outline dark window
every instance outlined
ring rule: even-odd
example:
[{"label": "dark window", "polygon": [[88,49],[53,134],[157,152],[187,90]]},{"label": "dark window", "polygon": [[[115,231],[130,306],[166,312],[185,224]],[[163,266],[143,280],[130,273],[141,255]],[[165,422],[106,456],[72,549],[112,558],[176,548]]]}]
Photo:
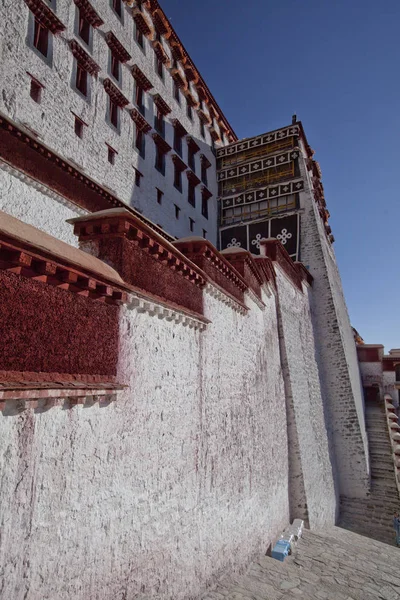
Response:
[{"label": "dark window", "polygon": [[202,214],[207,220],[208,218],[208,199],[206,199],[203,195],[202,200]]},{"label": "dark window", "polygon": [[194,225],[195,221],[191,218],[189,218],[190,231],[193,232],[194,230]]},{"label": "dark window", "polygon": [[79,19],[78,34],[81,39],[88,45],[90,44],[90,40],[91,26],[89,22],[90,21],[87,21],[82,12],[82,10],[79,10]]},{"label": "dark window", "polygon": [[162,112],[158,109],[155,115],[154,126],[155,130],[163,137],[165,137],[165,125],[164,116]]},{"label": "dark window", "polygon": [[395,374],[396,382],[400,381],[400,365],[395,365]]},{"label": "dark window", "polygon": [[144,95],[144,91],[142,87],[136,82],[135,95],[135,102],[138,107],[140,113],[144,116],[145,116]]},{"label": "dark window", "polygon": [[36,80],[32,79],[31,78],[30,91],[30,96],[36,103],[40,103],[41,102],[41,98],[42,86]]},{"label": "dark window", "polygon": [[136,133],[135,146],[139,152],[140,155],[143,159],[145,156],[145,136],[143,132],[143,131],[138,128],[136,128]]},{"label": "dark window", "polygon": [[190,146],[188,146],[188,164],[190,168],[194,173],[195,171],[195,153],[192,147]]},{"label": "dark window", "polygon": [[195,206],[195,187],[193,183],[189,181],[188,188],[188,201],[194,208]]},{"label": "dark window", "polygon": [[113,165],[115,164],[115,160],[116,152],[115,150],[108,146],[108,159],[109,163]]},{"label": "dark window", "polygon": [[224,134],[221,128],[220,130],[220,134],[221,144],[224,145]]},{"label": "dark window", "polygon": [[155,55],[155,68],[156,72],[163,81],[164,79],[164,69],[162,61],[159,59],[157,55]]},{"label": "dark window", "polygon": [[144,38],[143,34],[137,26],[135,26],[135,40],[139,46],[143,49],[144,49]]},{"label": "dark window", "polygon": [[122,15],[122,0],[112,0],[112,5],[113,9],[118,16],[121,17]]},{"label": "dark window", "polygon": [[175,126],[174,131],[174,151],[182,157],[182,136],[181,134]]},{"label": "dark window", "polygon": [[118,129],[119,121],[119,107],[110,97],[109,100],[109,113],[110,121],[113,126]]},{"label": "dark window", "polygon": [[204,111],[204,101],[201,97],[199,100],[199,106],[200,110]]},{"label": "dark window", "polygon": [[165,175],[165,154],[161,151],[160,147],[156,144],[156,154],[155,167],[157,171],[158,171],[163,175]]},{"label": "dark window", "polygon": [[156,187],[157,195],[157,202],[158,204],[162,204],[162,201],[164,193],[160,190],[157,188]]},{"label": "dark window", "polygon": [[191,120],[193,120],[193,114],[192,107],[188,100],[187,101],[187,117]]},{"label": "dark window", "polygon": [[111,74],[119,83],[120,79],[120,72],[121,74],[120,66],[120,62],[118,58],[111,52]]},{"label": "dark window", "polygon": [[178,167],[176,164],[174,167],[174,187],[177,189],[181,192],[182,192],[182,172]]},{"label": "dark window", "polygon": [[207,235],[207,231],[204,229],[202,230],[203,238],[206,239]]},{"label": "dark window", "polygon": [[180,90],[175,80],[174,79],[173,86],[173,92],[175,100],[180,104],[181,103],[180,94]]},{"label": "dark window", "polygon": [[156,40],[160,42],[161,44],[162,42],[161,34],[156,28],[155,32],[156,36]]},{"label": "dark window", "polygon": [[135,171],[135,186],[140,187],[141,183],[141,179],[142,175],[136,168]]},{"label": "dark window", "polygon": [[203,183],[207,186],[208,185],[207,166],[205,162],[203,160],[201,163],[201,179]]},{"label": "dark window", "polygon": [[79,118],[75,116],[74,127],[75,134],[80,138],[84,137],[83,136],[83,132],[84,124]]},{"label": "dark window", "polygon": [[174,205],[175,209],[175,218],[178,219],[179,219],[180,214],[180,210],[181,210],[176,204]]},{"label": "dark window", "polygon": [[48,56],[49,42],[49,30],[47,29],[35,18],[34,27],[34,34],[33,45],[42,55],[46,57]]},{"label": "dark window", "polygon": [[79,63],[77,63],[76,74],[76,89],[78,90],[86,97],[88,93],[88,75],[87,71],[83,69]]},{"label": "dark window", "polygon": [[201,135],[204,140],[205,138],[205,127],[204,123],[202,119],[199,120],[200,124],[200,135]]}]

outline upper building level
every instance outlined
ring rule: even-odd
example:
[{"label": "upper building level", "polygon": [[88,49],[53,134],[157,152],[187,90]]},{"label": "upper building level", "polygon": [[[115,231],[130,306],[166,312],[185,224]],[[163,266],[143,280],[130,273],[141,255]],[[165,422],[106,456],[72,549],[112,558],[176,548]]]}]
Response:
[{"label": "upper building level", "polygon": [[3,89],[0,110],[17,127],[68,161],[81,173],[128,205],[138,210],[173,236],[180,237],[193,233],[217,242],[217,187],[215,171],[215,150],[236,140],[235,134],[157,1],[124,2],[120,0],[17,0],[11,8],[0,7],[1,18]]}]

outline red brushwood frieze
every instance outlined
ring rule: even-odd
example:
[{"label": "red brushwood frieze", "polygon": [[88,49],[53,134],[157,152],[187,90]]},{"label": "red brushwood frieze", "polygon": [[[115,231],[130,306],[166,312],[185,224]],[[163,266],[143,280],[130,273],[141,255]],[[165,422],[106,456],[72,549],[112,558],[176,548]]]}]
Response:
[{"label": "red brushwood frieze", "polygon": [[301,291],[303,291],[302,282],[303,276],[302,276],[282,244],[277,239],[262,239],[260,242],[260,249],[261,255],[269,258],[280,267],[296,287]]},{"label": "red brushwood frieze", "polygon": [[175,241],[174,245],[206,274],[208,278],[226,293],[234,298],[244,306],[244,292],[248,289],[248,285],[244,279],[240,274],[229,262],[209,241],[199,237],[191,237]]},{"label": "red brushwood frieze", "polygon": [[261,297],[261,286],[264,282],[261,274],[255,261],[250,252],[246,250],[234,247],[236,248],[228,248],[222,251],[223,256],[240,274],[246,282],[249,288],[253,290],[258,297]]},{"label": "red brushwood frieze", "polygon": [[112,210],[70,220],[74,225],[74,231],[83,245],[90,241],[90,247],[96,246],[96,255],[116,269],[125,282],[136,287],[202,315],[203,311],[202,289],[206,282],[203,272],[173,246],[126,210]]}]

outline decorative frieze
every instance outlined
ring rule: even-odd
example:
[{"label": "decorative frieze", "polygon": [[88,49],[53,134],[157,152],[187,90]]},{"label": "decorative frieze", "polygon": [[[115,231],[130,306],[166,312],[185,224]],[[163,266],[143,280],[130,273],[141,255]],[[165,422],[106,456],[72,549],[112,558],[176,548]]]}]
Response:
[{"label": "decorative frieze", "polygon": [[147,133],[152,129],[151,125],[147,122],[140,112],[135,108],[129,111],[131,112],[129,113],[137,128],[142,131],[146,134]]},{"label": "decorative frieze", "polygon": [[142,13],[138,7],[134,7],[132,11],[132,16],[139,31],[146,37],[150,37],[153,30],[144,14]]},{"label": "decorative frieze", "polygon": [[222,208],[229,208],[240,205],[263,201],[268,199],[272,199],[300,192],[304,190],[304,181],[301,179],[279,185],[275,185],[264,187],[260,189],[242,193],[236,196],[221,199]]},{"label": "decorative frieze", "polygon": [[153,48],[155,53],[157,57],[166,67],[170,67],[170,61],[169,57],[164,48],[161,42],[157,40],[153,41]]},{"label": "decorative frieze", "polygon": [[224,181],[233,178],[243,176],[286,164],[297,159],[301,153],[297,150],[294,150],[290,152],[286,152],[254,161],[238,166],[232,166],[224,170],[221,170],[218,174],[218,181]]},{"label": "decorative frieze", "polygon": [[172,111],[171,107],[167,104],[160,94],[154,94],[153,99],[154,103],[159,110],[164,116],[168,115]]},{"label": "decorative frieze", "polygon": [[237,143],[221,148],[217,150],[217,158],[232,155],[238,152],[241,152],[251,148],[255,148],[261,146],[272,143],[276,141],[281,141],[292,136],[297,136],[300,134],[300,130],[298,126],[292,126],[246,140],[237,142]]}]

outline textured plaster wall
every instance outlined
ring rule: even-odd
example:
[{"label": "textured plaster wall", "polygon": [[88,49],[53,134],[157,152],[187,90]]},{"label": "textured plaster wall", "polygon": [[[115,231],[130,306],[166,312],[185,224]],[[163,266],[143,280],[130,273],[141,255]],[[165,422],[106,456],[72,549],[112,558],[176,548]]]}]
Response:
[{"label": "textured plaster wall", "polygon": [[373,384],[377,384],[381,387],[383,384],[383,379],[382,362],[359,362],[361,377],[363,386],[366,387],[370,386]]},{"label": "textured plaster wall", "polygon": [[291,518],[303,518],[308,520],[311,528],[320,527],[327,523],[334,524],[336,515],[336,499],[332,468],[329,455],[328,441],[322,401],[318,368],[315,355],[314,335],[309,306],[309,290],[305,285],[302,293],[292,285],[282,271],[278,270],[277,275],[279,302],[279,314],[283,373],[285,382],[289,438],[290,498]]},{"label": "textured plaster wall", "polygon": [[[147,39],[145,54],[134,40],[134,22],[126,5],[122,2],[123,24],[112,10],[110,0],[96,0],[94,7],[105,23],[93,33],[93,51],[86,49],[101,68],[98,79],[91,78],[91,93],[89,102],[72,87],[74,62],[68,43],[72,38],[85,45],[75,34],[76,6],[72,0],[57,1],[56,14],[67,28],[62,34],[53,37],[53,57],[50,65],[27,44],[30,11],[23,0],[5,0],[0,4],[1,66],[0,81],[2,92],[0,96],[0,110],[16,122],[24,125],[36,132],[40,140],[69,160],[75,163],[99,183],[112,191],[122,200],[140,210],[149,218],[177,237],[183,237],[190,234],[189,217],[194,219],[194,234],[201,235],[204,228],[208,239],[217,244],[217,187],[215,171],[215,158],[210,148],[211,140],[208,130],[204,141],[200,136],[199,118],[195,110],[192,122],[186,115],[186,101],[182,95],[180,106],[173,96],[172,77],[166,68],[163,82],[154,70],[154,51]],[[205,154],[213,166],[208,170],[208,186],[213,195],[209,201],[209,220],[202,216],[200,186],[196,188],[196,209],[187,200],[187,176],[183,173],[183,193],[173,187],[173,165],[170,153],[166,158],[166,175],[162,175],[155,170],[155,146],[150,134],[146,136],[146,156],[143,160],[134,148],[135,126],[126,109],[122,111],[120,133],[106,122],[106,114],[108,97],[103,86],[103,80],[109,77],[109,49],[104,38],[108,31],[113,32],[133,58],[122,67],[121,91],[130,102],[129,109],[134,107],[134,80],[130,72],[131,65],[137,64],[154,86],[145,96],[145,119],[154,126],[154,107],[151,95],[159,93],[172,110],[166,121],[166,140],[173,148],[173,128],[170,120],[177,118],[196,140],[201,149],[195,158],[197,175],[200,175],[200,153]],[[40,105],[30,98],[30,78],[29,73],[44,85]],[[82,140],[74,134],[74,114],[86,123]],[[106,143],[118,152],[114,165],[109,164]],[[135,187],[134,166],[143,174],[140,187]],[[164,192],[163,204],[157,204],[156,187]],[[183,160],[187,165],[187,143],[183,141]],[[174,204],[181,208],[180,217],[176,220]],[[163,40],[165,50],[170,55],[169,45]]]},{"label": "textured plaster wall", "polygon": [[26,178],[20,173],[14,170],[6,170],[0,167],[0,209],[25,222],[36,227],[78,248],[78,239],[73,233],[73,227],[65,221],[86,213],[64,199],[41,186],[35,187],[35,183],[31,178]]},{"label": "textured plaster wall", "polygon": [[383,385],[383,389],[384,393],[390,394],[393,400],[393,402],[396,407],[399,407],[399,390],[395,388],[396,376],[394,371],[383,371],[382,378]]},{"label": "textured plaster wall", "polygon": [[66,600],[150,598],[182,600],[196,597],[210,580],[222,572],[244,566],[254,554],[265,551],[270,540],[279,533],[289,520],[287,441],[284,394],[279,352],[275,298],[265,295],[266,308],[262,310],[248,298],[249,312],[242,316],[209,294],[205,295],[205,315],[213,322],[202,332],[126,308],[122,309],[119,377],[131,386],[118,403],[107,406],[76,407],[67,411],[58,406],[46,412],[27,411],[9,418],[0,413],[0,488],[1,492],[0,597],[18,600]]},{"label": "textured plaster wall", "polygon": [[333,249],[327,239],[312,193],[312,184],[305,165],[302,160],[300,166],[301,173],[305,180],[305,192],[300,194],[300,202],[303,213],[301,217],[301,260],[309,269],[314,278],[312,305],[312,315],[316,338],[317,359],[321,377],[321,389],[326,415],[330,444],[331,459],[334,467],[334,475],[339,493],[347,496],[364,497],[369,489],[369,469],[368,446],[365,425],[363,396],[355,344]]}]

